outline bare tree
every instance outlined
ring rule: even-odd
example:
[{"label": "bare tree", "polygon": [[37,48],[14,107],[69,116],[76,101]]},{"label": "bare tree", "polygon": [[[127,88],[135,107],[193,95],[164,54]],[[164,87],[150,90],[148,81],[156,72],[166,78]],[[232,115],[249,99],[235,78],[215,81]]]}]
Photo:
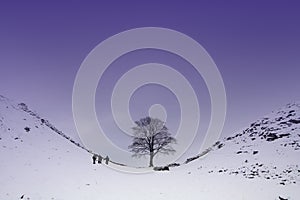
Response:
[{"label": "bare tree", "polygon": [[159,119],[155,119],[150,117],[147,117],[135,122],[136,126],[132,128],[134,132],[133,143],[128,147],[133,154],[134,157],[137,157],[149,155],[150,157],[149,167],[153,167],[153,158],[159,153],[167,155],[176,151],[169,145],[177,142],[171,135],[168,131],[168,128],[166,127],[164,122]]}]

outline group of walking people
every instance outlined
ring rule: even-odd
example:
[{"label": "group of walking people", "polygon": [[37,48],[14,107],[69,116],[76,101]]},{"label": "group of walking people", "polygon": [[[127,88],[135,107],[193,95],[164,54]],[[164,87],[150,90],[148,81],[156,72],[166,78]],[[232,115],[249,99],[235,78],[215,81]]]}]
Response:
[{"label": "group of walking people", "polygon": [[92,157],[93,163],[94,164],[96,164],[96,160],[98,164],[101,164],[104,159],[106,166],[107,164],[108,166],[109,158],[107,155],[105,158],[104,158],[100,155],[95,154],[94,153]]}]

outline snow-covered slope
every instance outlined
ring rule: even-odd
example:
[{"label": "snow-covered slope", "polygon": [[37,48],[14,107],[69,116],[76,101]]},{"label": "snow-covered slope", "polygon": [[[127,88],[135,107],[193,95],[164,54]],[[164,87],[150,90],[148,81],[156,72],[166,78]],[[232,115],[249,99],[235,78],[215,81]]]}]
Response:
[{"label": "snow-covered slope", "polygon": [[27,198],[28,193],[38,199],[51,198],[51,191],[57,186],[57,190],[65,194],[66,185],[71,183],[72,181],[80,183],[82,180],[78,179],[74,174],[82,173],[82,167],[79,163],[90,163],[90,157],[87,151],[82,149],[72,142],[67,140],[66,136],[62,133],[58,135],[54,126],[48,127],[50,123],[32,112],[26,112],[23,110],[27,107],[23,104],[16,104],[1,95],[0,100],[0,183],[0,199],[18,199],[22,196]]},{"label": "snow-covered slope", "polygon": [[21,199],[99,199],[109,200],[128,199],[170,199],[174,200],[191,199],[239,199],[300,199],[300,193],[299,166],[300,162],[299,151],[300,128],[299,120],[300,106],[296,104],[291,104],[254,123],[250,127],[231,137],[226,138],[213,147],[204,157],[190,159],[186,164],[182,164],[178,167],[173,167],[168,171],[134,175],[114,171],[103,165],[93,165],[91,161],[91,154],[76,141],[71,139],[48,121],[32,111],[24,104],[16,104],[1,95],[0,97],[0,200]]},{"label": "snow-covered slope", "polygon": [[[241,176],[250,179],[255,179],[260,178],[268,180],[273,180],[277,183],[283,185],[293,184],[300,185],[300,104],[294,103],[286,106],[253,123],[246,129],[217,143],[212,149],[207,157],[201,161],[198,161],[198,165],[203,166],[211,173],[227,174]],[[197,160],[197,157],[193,157],[186,162]]]}]

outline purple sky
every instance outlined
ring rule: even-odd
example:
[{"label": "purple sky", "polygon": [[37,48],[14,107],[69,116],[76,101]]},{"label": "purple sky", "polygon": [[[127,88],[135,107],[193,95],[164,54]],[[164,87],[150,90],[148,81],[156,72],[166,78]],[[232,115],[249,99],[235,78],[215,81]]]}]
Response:
[{"label": "purple sky", "polygon": [[[91,2],[77,1],[67,3],[48,1],[48,3],[37,1],[2,1],[0,7],[0,94],[4,95],[17,101],[23,101],[66,131],[74,131],[72,115],[72,89],[76,74],[82,61],[95,46],[108,37],[125,30],[140,27],[153,26],[169,28],[182,32],[196,40],[205,48],[214,60],[222,74],[226,89],[228,104],[227,118],[223,134],[225,135],[244,127],[257,118],[287,103],[300,99],[300,4],[295,1],[255,1],[247,2],[235,1],[192,1],[188,3],[184,1],[162,1],[128,1],[127,3],[114,1]],[[139,62],[152,60],[141,54]],[[173,59],[167,58],[163,62],[171,64]],[[161,60],[160,56],[154,56],[156,61]],[[182,73],[192,73],[188,70]],[[136,98],[142,95],[137,93]],[[131,63],[133,59],[125,63]],[[176,109],[170,110],[176,113]]]}]

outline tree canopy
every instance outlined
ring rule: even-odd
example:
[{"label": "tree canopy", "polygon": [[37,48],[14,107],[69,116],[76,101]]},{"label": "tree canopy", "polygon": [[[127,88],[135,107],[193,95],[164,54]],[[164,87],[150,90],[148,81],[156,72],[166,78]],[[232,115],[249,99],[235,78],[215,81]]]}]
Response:
[{"label": "tree canopy", "polygon": [[172,137],[168,130],[164,122],[159,119],[149,117],[145,117],[135,122],[136,126],[132,128],[134,133],[133,143],[128,147],[135,157],[145,156],[149,155],[150,159],[149,163],[149,167],[153,167],[153,159],[158,153],[167,155],[176,152],[171,145],[172,144],[176,143],[176,139]]}]

